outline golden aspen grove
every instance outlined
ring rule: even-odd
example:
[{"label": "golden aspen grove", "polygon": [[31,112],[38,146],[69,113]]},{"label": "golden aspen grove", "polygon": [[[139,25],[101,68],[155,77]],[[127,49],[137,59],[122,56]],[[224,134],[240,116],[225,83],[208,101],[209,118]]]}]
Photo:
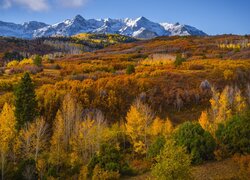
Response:
[{"label": "golden aspen grove", "polygon": [[[248,38],[244,36],[217,36],[215,37],[163,37],[150,40],[140,40],[130,43],[121,43],[78,55],[66,55],[48,58],[48,55],[32,55],[29,59],[6,61],[1,75],[0,84],[1,91],[0,104],[2,111],[0,116],[1,156],[1,171],[2,179],[51,179],[56,178],[70,179],[107,179],[134,178],[144,176],[154,179],[181,179],[189,177],[193,179],[199,179],[200,175],[196,169],[210,163],[219,164],[230,161],[225,167],[236,166],[230,178],[248,177],[249,160],[247,162],[250,144],[249,137],[250,69],[250,59],[240,54],[250,51],[247,47],[238,52],[230,53],[231,58],[226,56],[232,49],[224,48],[218,49],[217,42],[229,39],[233,42]],[[162,53],[169,49],[168,44],[190,52],[190,55],[182,55],[183,62],[177,65],[175,63],[177,52]],[[215,44],[206,48],[202,53],[214,55],[208,59],[197,56],[200,43],[206,44],[207,40]],[[121,53],[126,50],[139,45],[144,47],[139,52],[136,50],[127,54]],[[225,58],[217,58],[217,51],[224,54]],[[193,51],[191,45],[195,43],[198,50]],[[35,64],[40,58],[42,63]],[[178,46],[181,42],[186,45]],[[234,54],[238,54],[236,60]],[[220,177],[225,176],[221,172]]]},{"label": "golden aspen grove", "polygon": [[[0,4],[0,180],[7,180],[181,180],[250,180],[250,58],[249,11],[250,3],[243,0],[232,2],[223,0],[219,2],[214,0],[204,2],[159,0],[152,1],[132,0],[121,1],[81,0],[2,0]],[[94,15],[98,17],[107,16],[112,18],[100,19],[87,19],[79,14],[69,20],[64,17],[81,12],[87,17]],[[202,27],[204,31],[190,25],[179,23],[164,23],[166,18],[175,21],[185,22]],[[146,13],[153,21],[142,16],[133,20],[139,13]],[[128,18],[111,19],[114,17],[125,17],[128,12]],[[30,17],[41,21],[33,21]],[[19,23],[28,18],[27,22]]]}]

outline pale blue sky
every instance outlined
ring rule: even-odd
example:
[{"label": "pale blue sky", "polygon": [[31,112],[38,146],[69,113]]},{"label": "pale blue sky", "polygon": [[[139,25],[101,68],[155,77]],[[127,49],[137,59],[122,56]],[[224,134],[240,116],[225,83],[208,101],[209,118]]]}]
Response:
[{"label": "pale blue sky", "polygon": [[144,16],[149,19],[156,22],[169,22],[173,23],[178,22],[194,26],[209,34],[222,34],[226,33],[241,34],[250,34],[250,0],[0,0],[1,7],[0,10],[0,20],[3,21],[22,23],[26,21],[34,20],[49,23],[55,23],[79,14],[88,19],[91,18],[127,18],[125,17],[134,18]]}]

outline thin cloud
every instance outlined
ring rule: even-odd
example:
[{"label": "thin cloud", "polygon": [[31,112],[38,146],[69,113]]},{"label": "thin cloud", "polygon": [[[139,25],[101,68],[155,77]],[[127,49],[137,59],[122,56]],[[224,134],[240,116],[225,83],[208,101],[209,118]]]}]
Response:
[{"label": "thin cloud", "polygon": [[53,6],[60,6],[64,8],[78,8],[83,6],[90,0],[0,0],[0,8],[4,8],[6,9],[10,8],[14,6],[21,6],[29,9],[33,11],[42,11],[50,9],[53,9]]},{"label": "thin cloud", "polygon": [[62,6],[68,8],[66,7],[72,8],[76,8],[84,6],[88,1],[89,0],[58,0],[59,4],[62,5]]},{"label": "thin cloud", "polygon": [[47,0],[3,0],[3,4],[2,2],[1,5],[3,8],[11,8],[13,6],[21,6],[25,7],[34,11],[40,11],[47,10],[49,7]]},{"label": "thin cloud", "polygon": [[1,3],[1,5],[3,8],[7,8],[6,9],[11,7],[12,5],[12,3],[10,1],[6,0],[5,1]]}]

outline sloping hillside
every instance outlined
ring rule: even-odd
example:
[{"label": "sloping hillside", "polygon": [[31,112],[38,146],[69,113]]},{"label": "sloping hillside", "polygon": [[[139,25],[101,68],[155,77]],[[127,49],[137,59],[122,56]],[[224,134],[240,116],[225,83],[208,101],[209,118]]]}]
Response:
[{"label": "sloping hillside", "polygon": [[17,59],[21,59],[36,54],[42,55],[51,54],[55,56],[62,56],[68,54],[79,54],[96,50],[104,48],[108,46],[120,43],[124,43],[133,42],[137,40],[126,36],[118,35],[106,35],[102,34],[98,35],[90,34],[81,34],[71,37],[59,37],[41,38],[30,40],[28,40],[13,38],[0,37],[0,60],[8,60],[6,61]]}]

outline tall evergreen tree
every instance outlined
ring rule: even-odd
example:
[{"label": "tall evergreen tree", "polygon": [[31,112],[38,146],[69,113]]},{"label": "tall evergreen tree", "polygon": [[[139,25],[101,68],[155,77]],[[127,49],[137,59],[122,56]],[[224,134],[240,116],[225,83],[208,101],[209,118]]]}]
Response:
[{"label": "tall evergreen tree", "polygon": [[14,93],[15,97],[15,115],[17,123],[16,122],[16,127],[19,131],[27,122],[30,122],[34,120],[37,114],[37,104],[35,92],[34,85],[31,78],[30,77],[29,73],[26,72],[17,86]]},{"label": "tall evergreen tree", "polygon": [[38,66],[42,66],[42,57],[38,55],[34,55],[36,56],[33,58],[33,63]]}]

